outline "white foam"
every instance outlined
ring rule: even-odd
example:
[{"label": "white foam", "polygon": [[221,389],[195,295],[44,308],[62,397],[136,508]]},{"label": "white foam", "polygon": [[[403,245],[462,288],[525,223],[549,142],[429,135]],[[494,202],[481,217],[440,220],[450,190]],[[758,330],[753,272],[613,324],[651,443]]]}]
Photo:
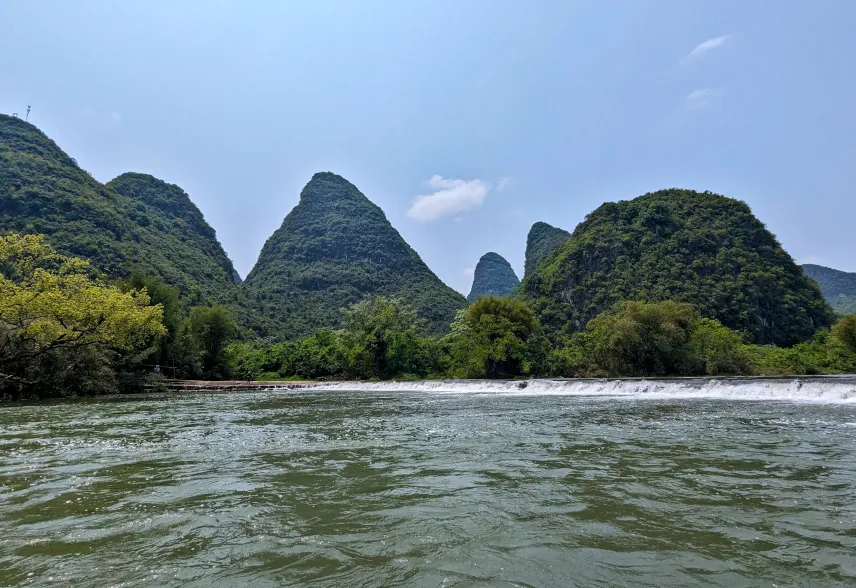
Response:
[{"label": "white foam", "polygon": [[457,380],[436,380],[409,382],[386,381],[382,382],[338,382],[320,383],[310,387],[314,390],[382,392],[418,392],[442,394],[474,394],[536,396],[545,395],[608,397],[630,399],[719,399],[761,401],[781,401],[830,404],[856,403],[856,377],[809,378],[725,378],[656,380],[652,379],[586,379],[572,380],[534,379],[526,381]]}]

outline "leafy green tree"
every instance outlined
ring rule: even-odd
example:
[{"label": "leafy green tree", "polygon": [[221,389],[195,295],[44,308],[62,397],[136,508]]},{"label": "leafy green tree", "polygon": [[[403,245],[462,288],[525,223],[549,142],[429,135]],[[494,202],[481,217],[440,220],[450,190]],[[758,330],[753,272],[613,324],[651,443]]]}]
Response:
[{"label": "leafy green tree", "polygon": [[181,358],[176,357],[176,343],[178,335],[184,316],[184,310],[180,302],[177,290],[167,284],[158,276],[145,274],[142,270],[137,269],[127,278],[118,282],[119,288],[126,292],[135,291],[145,291],[149,297],[151,306],[160,305],[163,311],[163,324],[166,329],[166,333],[160,336],[144,358],[148,362],[165,366],[172,365]]},{"label": "leafy green tree", "polygon": [[412,373],[420,369],[422,350],[420,331],[423,325],[413,308],[405,304],[401,299],[378,296],[373,299],[354,304],[345,311],[342,334],[347,356],[349,369],[354,376],[364,378],[375,377],[385,379],[397,374]]},{"label": "leafy green tree", "polygon": [[672,301],[649,303],[628,301],[619,304],[610,312],[599,315],[589,322],[587,336],[594,366],[605,375],[616,376],[649,376],[678,375],[690,372],[692,363],[691,343],[697,315],[691,305]]},{"label": "leafy green tree", "polygon": [[811,341],[799,344],[790,348],[781,348],[773,346],[748,346],[747,351],[752,367],[752,373],[759,375],[810,375],[855,373],[856,369],[856,353],[841,340],[827,330],[819,330]]},{"label": "leafy green tree", "polygon": [[[146,346],[152,339],[165,333],[162,306],[149,306],[148,293],[136,291],[125,292],[94,277],[87,261],[57,254],[42,235],[13,235],[0,237],[0,375],[0,389],[15,397],[31,393],[50,381],[56,385],[94,376],[106,369],[106,352],[130,351]],[[84,391],[91,382],[77,381],[71,392]],[[64,393],[67,389],[45,389],[44,394]],[[66,368],[57,371],[61,359]]]},{"label": "leafy green tree", "polygon": [[832,329],[832,333],[851,351],[856,352],[856,314],[850,314],[839,319]]},{"label": "leafy green tree", "polygon": [[230,309],[221,305],[208,307],[194,307],[182,325],[179,336],[179,347],[185,360],[189,362],[190,375],[204,377],[210,379],[218,379],[230,376],[226,349],[227,345],[236,335],[236,324]]},{"label": "leafy green tree", "polygon": [[532,364],[528,346],[538,329],[538,322],[529,306],[523,301],[513,298],[501,298],[488,296],[479,299],[463,313],[458,315],[452,327],[451,362],[453,375],[467,377],[513,377],[529,372]]},{"label": "leafy green tree", "polygon": [[695,321],[690,342],[693,360],[697,365],[693,372],[706,375],[742,375],[751,373],[752,369],[748,354],[742,337],[713,319],[702,318]]}]

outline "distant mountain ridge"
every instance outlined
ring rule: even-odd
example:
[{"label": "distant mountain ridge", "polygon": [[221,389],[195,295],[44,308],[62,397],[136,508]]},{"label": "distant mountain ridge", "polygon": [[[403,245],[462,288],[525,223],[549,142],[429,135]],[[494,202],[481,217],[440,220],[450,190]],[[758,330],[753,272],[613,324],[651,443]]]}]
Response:
[{"label": "distant mountain ridge", "polygon": [[515,292],[520,282],[508,261],[498,253],[490,252],[481,257],[474,270],[474,275],[472,287],[470,293],[467,297],[467,301],[471,303],[483,296],[506,296]]},{"label": "distant mountain ridge", "polygon": [[836,313],[844,315],[856,313],[856,273],[851,273],[813,264],[803,264],[802,268],[807,276],[817,282],[824,297]]},{"label": "distant mountain ridge", "polygon": [[288,330],[283,336],[292,337],[307,334],[321,327],[338,325],[342,317],[341,308],[377,295],[400,297],[415,308],[432,333],[441,333],[447,330],[457,310],[466,306],[465,298],[446,285],[435,275],[388,221],[384,213],[352,184],[336,174],[323,172],[315,174],[302,190],[299,202],[265,244],[254,267],[243,282],[249,295],[260,304],[266,317],[279,312]]}]

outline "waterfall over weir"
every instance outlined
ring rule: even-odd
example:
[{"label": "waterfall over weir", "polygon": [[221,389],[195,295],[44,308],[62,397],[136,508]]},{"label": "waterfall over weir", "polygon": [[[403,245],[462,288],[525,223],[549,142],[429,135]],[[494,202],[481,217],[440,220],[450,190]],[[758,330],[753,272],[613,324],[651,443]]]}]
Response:
[{"label": "waterfall over weir", "polygon": [[759,401],[781,401],[829,404],[856,403],[856,376],[826,376],[822,377],[780,377],[637,379],[538,379],[509,381],[481,380],[438,380],[407,382],[390,381],[384,382],[338,382],[320,383],[309,386],[314,390],[362,391],[371,392],[417,392],[451,394],[510,395],[531,396],[546,395],[599,397],[621,399],[717,399]]}]

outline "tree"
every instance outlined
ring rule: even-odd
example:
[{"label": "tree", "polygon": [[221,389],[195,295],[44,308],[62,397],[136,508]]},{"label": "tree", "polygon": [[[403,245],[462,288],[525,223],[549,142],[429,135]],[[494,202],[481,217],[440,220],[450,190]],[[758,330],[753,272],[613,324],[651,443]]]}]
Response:
[{"label": "tree", "polygon": [[420,370],[421,338],[422,321],[418,318],[415,310],[400,299],[378,296],[373,299],[354,304],[346,310],[343,322],[343,339],[349,368],[355,376],[365,378],[369,377],[388,378],[396,374],[413,373]]},{"label": "tree", "polygon": [[832,330],[833,335],[841,341],[851,352],[856,352],[856,314],[850,314],[839,319],[833,327]]},{"label": "tree", "polygon": [[226,306],[217,305],[208,307],[196,307],[192,309],[189,316],[182,325],[179,337],[179,346],[192,375],[213,379],[223,378],[229,376],[229,364],[226,352],[227,345],[236,335],[237,327],[231,311]]},{"label": "tree", "polygon": [[177,290],[164,282],[159,276],[149,275],[138,269],[133,271],[129,277],[119,281],[117,285],[125,292],[136,291],[145,291],[149,297],[151,306],[160,305],[163,311],[163,324],[166,329],[166,333],[158,338],[155,346],[147,355],[148,360],[156,364],[166,365],[173,364],[176,360],[176,341],[183,317],[184,311],[180,302]]},{"label": "tree", "polygon": [[479,299],[464,312],[459,314],[452,326],[451,358],[454,375],[466,377],[512,377],[528,372],[531,366],[528,345],[539,326],[534,314],[527,304],[519,299],[487,296]]},{"label": "tree", "polygon": [[742,336],[712,319],[701,318],[695,322],[690,343],[696,372],[706,375],[742,375],[751,373],[751,364]]},{"label": "tree", "polygon": [[166,332],[162,323],[163,311],[161,306],[149,306],[148,293],[134,290],[125,292],[94,277],[87,261],[58,254],[41,235],[12,235],[0,237],[0,341],[0,385],[16,397],[26,390],[36,389],[44,375],[44,362],[61,358],[68,365],[85,356],[90,360],[98,350],[128,351],[142,346]]},{"label": "tree", "polygon": [[599,370],[607,375],[626,376],[653,376],[686,374],[691,371],[692,357],[690,345],[697,317],[696,312],[690,304],[668,301],[651,303],[629,301],[617,304],[612,311],[597,316],[588,323],[586,340],[589,344],[592,362]]}]

